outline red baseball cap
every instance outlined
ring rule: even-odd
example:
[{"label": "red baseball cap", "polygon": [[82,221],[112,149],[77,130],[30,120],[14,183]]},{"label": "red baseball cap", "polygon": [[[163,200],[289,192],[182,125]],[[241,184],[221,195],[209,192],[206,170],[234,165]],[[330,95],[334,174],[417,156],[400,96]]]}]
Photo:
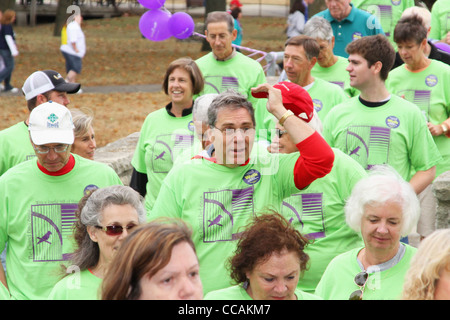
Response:
[{"label": "red baseball cap", "polygon": [[230,3],[230,5],[235,5],[239,7],[242,7],[242,5],[239,0],[232,0]]},{"label": "red baseball cap", "polygon": [[[292,111],[296,116],[307,122],[311,121],[314,115],[314,107],[313,102],[308,92],[300,86],[292,82],[283,81],[276,84],[273,87],[281,90],[283,102],[285,108]],[[256,98],[267,98],[269,93],[263,92],[253,93],[252,91],[252,96]]]}]

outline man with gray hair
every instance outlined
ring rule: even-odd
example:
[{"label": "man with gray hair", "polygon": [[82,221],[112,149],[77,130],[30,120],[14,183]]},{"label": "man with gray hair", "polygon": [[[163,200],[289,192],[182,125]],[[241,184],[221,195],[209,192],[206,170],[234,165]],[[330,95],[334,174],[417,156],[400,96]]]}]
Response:
[{"label": "man with gray hair", "polygon": [[267,207],[280,208],[283,199],[291,194],[307,187],[312,181],[329,173],[333,164],[334,154],[319,134],[305,122],[311,120],[313,112],[312,100],[305,90],[298,85],[287,83],[273,86],[264,84],[253,89],[252,93],[255,98],[268,98],[267,111],[283,124],[300,152],[289,154],[276,154],[252,152],[255,136],[255,113],[251,102],[243,95],[233,91],[223,92],[213,100],[208,110],[209,136],[215,150],[214,157],[199,157],[173,168],[163,182],[158,198],[149,216],[151,220],[164,216],[180,218],[189,223],[193,228],[193,238],[201,266],[200,274],[205,294],[210,291],[231,286],[230,278],[224,263],[227,257],[232,254],[242,228],[257,214],[262,214]]},{"label": "man with gray hair", "polygon": [[288,80],[303,87],[309,94],[313,100],[315,109],[317,112],[321,121],[325,121],[328,112],[336,105],[348,99],[347,94],[337,85],[312,75],[311,71],[317,61],[320,54],[320,48],[318,42],[312,38],[304,35],[300,35],[288,39],[285,44],[284,57],[283,64]]},{"label": "man with gray hair", "polygon": [[355,96],[360,91],[350,86],[350,79],[346,70],[348,63],[347,59],[341,56],[338,56],[333,53],[333,49],[335,44],[335,38],[329,21],[322,17],[318,16],[313,16],[304,26],[303,34],[315,39],[319,43],[320,51],[317,60],[317,62],[311,70],[311,75],[338,85],[351,97]]},{"label": "man with gray hair", "polygon": [[83,196],[95,189],[113,185],[122,185],[121,180],[111,167],[105,164],[88,160],[70,152],[74,139],[72,116],[66,107],[55,102],[49,101],[38,106],[31,111],[29,119],[29,138],[37,158],[16,165],[0,177],[0,252],[8,242],[6,256],[7,276],[3,270],[3,266],[0,267],[0,281],[8,288],[12,298],[16,300],[35,300],[46,299],[54,285],[59,280],[58,271],[63,263],[69,259],[74,247],[72,229],[78,202]]},{"label": "man with gray hair", "polygon": [[204,77],[205,81],[204,90],[199,94],[202,95],[208,93],[220,93],[232,89],[246,96],[254,106],[257,120],[256,135],[263,140],[268,138],[265,131],[260,129],[268,129],[271,119],[265,107],[266,99],[256,99],[251,96],[251,88],[267,82],[262,66],[255,60],[246,56],[240,52],[232,45],[232,41],[236,39],[237,31],[234,27],[234,19],[229,13],[220,11],[215,11],[208,14],[205,23],[205,29],[206,41],[210,44],[212,51],[204,56],[196,60],[196,62]]}]

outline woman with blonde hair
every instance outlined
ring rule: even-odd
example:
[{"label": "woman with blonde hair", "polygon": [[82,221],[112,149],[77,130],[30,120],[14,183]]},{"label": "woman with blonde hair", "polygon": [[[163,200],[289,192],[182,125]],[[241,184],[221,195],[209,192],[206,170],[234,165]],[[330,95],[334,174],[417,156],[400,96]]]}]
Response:
[{"label": "woman with blonde hair", "polygon": [[74,126],[74,132],[75,138],[74,142],[71,147],[71,152],[79,155],[90,160],[94,160],[95,148],[96,150],[95,132],[93,126],[93,116],[83,112],[79,109],[71,109],[72,118]]},{"label": "woman with blonde hair", "polygon": [[440,229],[435,231],[423,240],[419,246],[416,254],[411,261],[411,265],[406,275],[403,290],[403,299],[408,300],[450,300],[450,229]]}]

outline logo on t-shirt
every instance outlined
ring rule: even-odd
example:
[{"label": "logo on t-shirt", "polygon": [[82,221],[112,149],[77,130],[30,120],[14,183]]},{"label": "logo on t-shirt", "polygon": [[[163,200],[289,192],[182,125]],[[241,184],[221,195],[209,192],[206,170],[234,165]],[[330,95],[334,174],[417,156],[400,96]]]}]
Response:
[{"label": "logo on t-shirt", "polygon": [[314,109],[317,111],[315,112],[319,112],[323,107],[323,103],[319,100],[317,99],[313,99],[313,101]]},{"label": "logo on t-shirt", "polygon": [[438,82],[437,76],[433,75],[430,75],[426,77],[425,81],[426,85],[430,87],[434,87]]},{"label": "logo on t-shirt", "polygon": [[354,41],[362,38],[362,33],[360,32],[357,32],[353,33],[352,37],[352,41]]},{"label": "logo on t-shirt", "polygon": [[188,130],[191,130],[189,131],[194,132],[194,122],[192,121],[191,120],[188,124]]},{"label": "logo on t-shirt", "polygon": [[395,128],[399,127],[400,123],[400,120],[395,116],[391,116],[387,117],[385,122],[388,127],[391,128]]},{"label": "logo on t-shirt", "polygon": [[97,187],[99,186],[93,185],[89,185],[87,186],[86,186],[83,192],[84,195],[88,195],[92,193],[94,191],[100,188]]},{"label": "logo on t-shirt", "polygon": [[248,184],[250,185],[254,185],[255,184],[260,180],[261,176],[260,172],[254,169],[251,169],[244,174],[243,181]]},{"label": "logo on t-shirt", "polygon": [[401,0],[391,0],[392,5],[397,6],[401,4]]}]

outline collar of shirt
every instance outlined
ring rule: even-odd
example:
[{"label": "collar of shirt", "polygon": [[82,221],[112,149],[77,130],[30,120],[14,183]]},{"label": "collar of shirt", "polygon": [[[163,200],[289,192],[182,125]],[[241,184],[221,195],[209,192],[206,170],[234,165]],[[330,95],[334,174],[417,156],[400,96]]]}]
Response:
[{"label": "collar of shirt", "polygon": [[[192,107],[185,109],[182,110],[182,117],[186,116],[191,114],[193,109],[193,104]],[[171,112],[172,107],[172,103],[168,103],[165,108],[168,114],[173,117],[177,117]]]},{"label": "collar of shirt", "polygon": [[217,58],[217,56],[212,52],[214,59],[218,61],[226,61],[232,59],[237,53],[236,49],[237,48],[233,47],[233,50],[231,54],[226,58],[221,60]]}]

